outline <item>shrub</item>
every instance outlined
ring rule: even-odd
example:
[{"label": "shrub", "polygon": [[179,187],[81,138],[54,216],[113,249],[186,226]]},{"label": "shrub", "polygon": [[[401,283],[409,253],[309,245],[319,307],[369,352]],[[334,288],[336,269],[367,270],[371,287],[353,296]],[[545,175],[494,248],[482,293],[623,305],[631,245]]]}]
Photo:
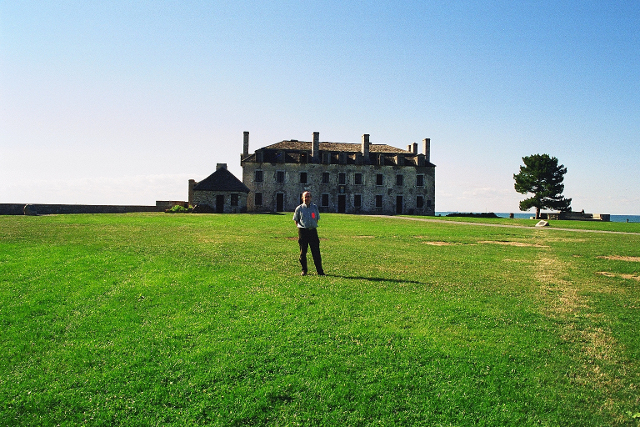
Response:
[{"label": "shrub", "polygon": [[175,205],[171,208],[164,211],[167,213],[188,213],[192,212],[193,208],[194,207],[190,206],[187,208],[181,205]]}]

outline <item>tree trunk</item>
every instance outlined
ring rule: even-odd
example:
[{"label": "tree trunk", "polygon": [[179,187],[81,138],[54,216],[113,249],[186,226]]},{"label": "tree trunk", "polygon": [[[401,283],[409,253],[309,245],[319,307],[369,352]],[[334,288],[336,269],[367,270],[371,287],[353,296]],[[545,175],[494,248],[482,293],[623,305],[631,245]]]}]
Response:
[{"label": "tree trunk", "polygon": [[540,219],[540,208],[538,207],[536,207],[536,219]]}]

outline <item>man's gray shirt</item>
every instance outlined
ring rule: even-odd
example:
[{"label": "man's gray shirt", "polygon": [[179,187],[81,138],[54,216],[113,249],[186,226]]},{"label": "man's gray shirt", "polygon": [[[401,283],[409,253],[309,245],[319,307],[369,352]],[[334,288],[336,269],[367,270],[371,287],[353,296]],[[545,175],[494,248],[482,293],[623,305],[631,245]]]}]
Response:
[{"label": "man's gray shirt", "polygon": [[302,228],[311,229],[318,227],[318,222],[320,218],[319,211],[317,205],[314,203],[307,205],[303,203],[296,208],[293,216],[293,220],[297,223],[298,228]]}]

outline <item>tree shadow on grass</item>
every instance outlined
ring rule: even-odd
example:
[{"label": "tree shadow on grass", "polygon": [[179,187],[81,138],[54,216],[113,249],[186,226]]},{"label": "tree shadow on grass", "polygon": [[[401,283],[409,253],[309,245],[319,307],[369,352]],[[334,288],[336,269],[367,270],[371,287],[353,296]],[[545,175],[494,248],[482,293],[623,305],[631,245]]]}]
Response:
[{"label": "tree shadow on grass", "polygon": [[406,283],[426,285],[427,283],[419,281],[411,280],[399,279],[395,279],[376,277],[353,276],[349,276],[334,274],[327,273],[326,276],[329,277],[333,277],[351,280],[360,280],[376,282],[387,282],[402,283]]}]

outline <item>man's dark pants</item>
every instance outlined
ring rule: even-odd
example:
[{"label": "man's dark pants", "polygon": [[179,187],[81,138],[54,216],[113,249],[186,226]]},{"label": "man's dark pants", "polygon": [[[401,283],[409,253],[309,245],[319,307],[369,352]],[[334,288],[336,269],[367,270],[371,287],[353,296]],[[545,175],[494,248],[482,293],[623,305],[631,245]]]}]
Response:
[{"label": "man's dark pants", "polygon": [[314,263],[318,274],[324,274],[322,266],[321,256],[319,246],[319,240],[317,232],[317,229],[313,228],[312,229],[298,228],[298,233],[299,237],[298,241],[300,248],[300,256],[299,260],[302,267],[303,274],[307,272],[307,251],[309,246],[310,246]]}]

